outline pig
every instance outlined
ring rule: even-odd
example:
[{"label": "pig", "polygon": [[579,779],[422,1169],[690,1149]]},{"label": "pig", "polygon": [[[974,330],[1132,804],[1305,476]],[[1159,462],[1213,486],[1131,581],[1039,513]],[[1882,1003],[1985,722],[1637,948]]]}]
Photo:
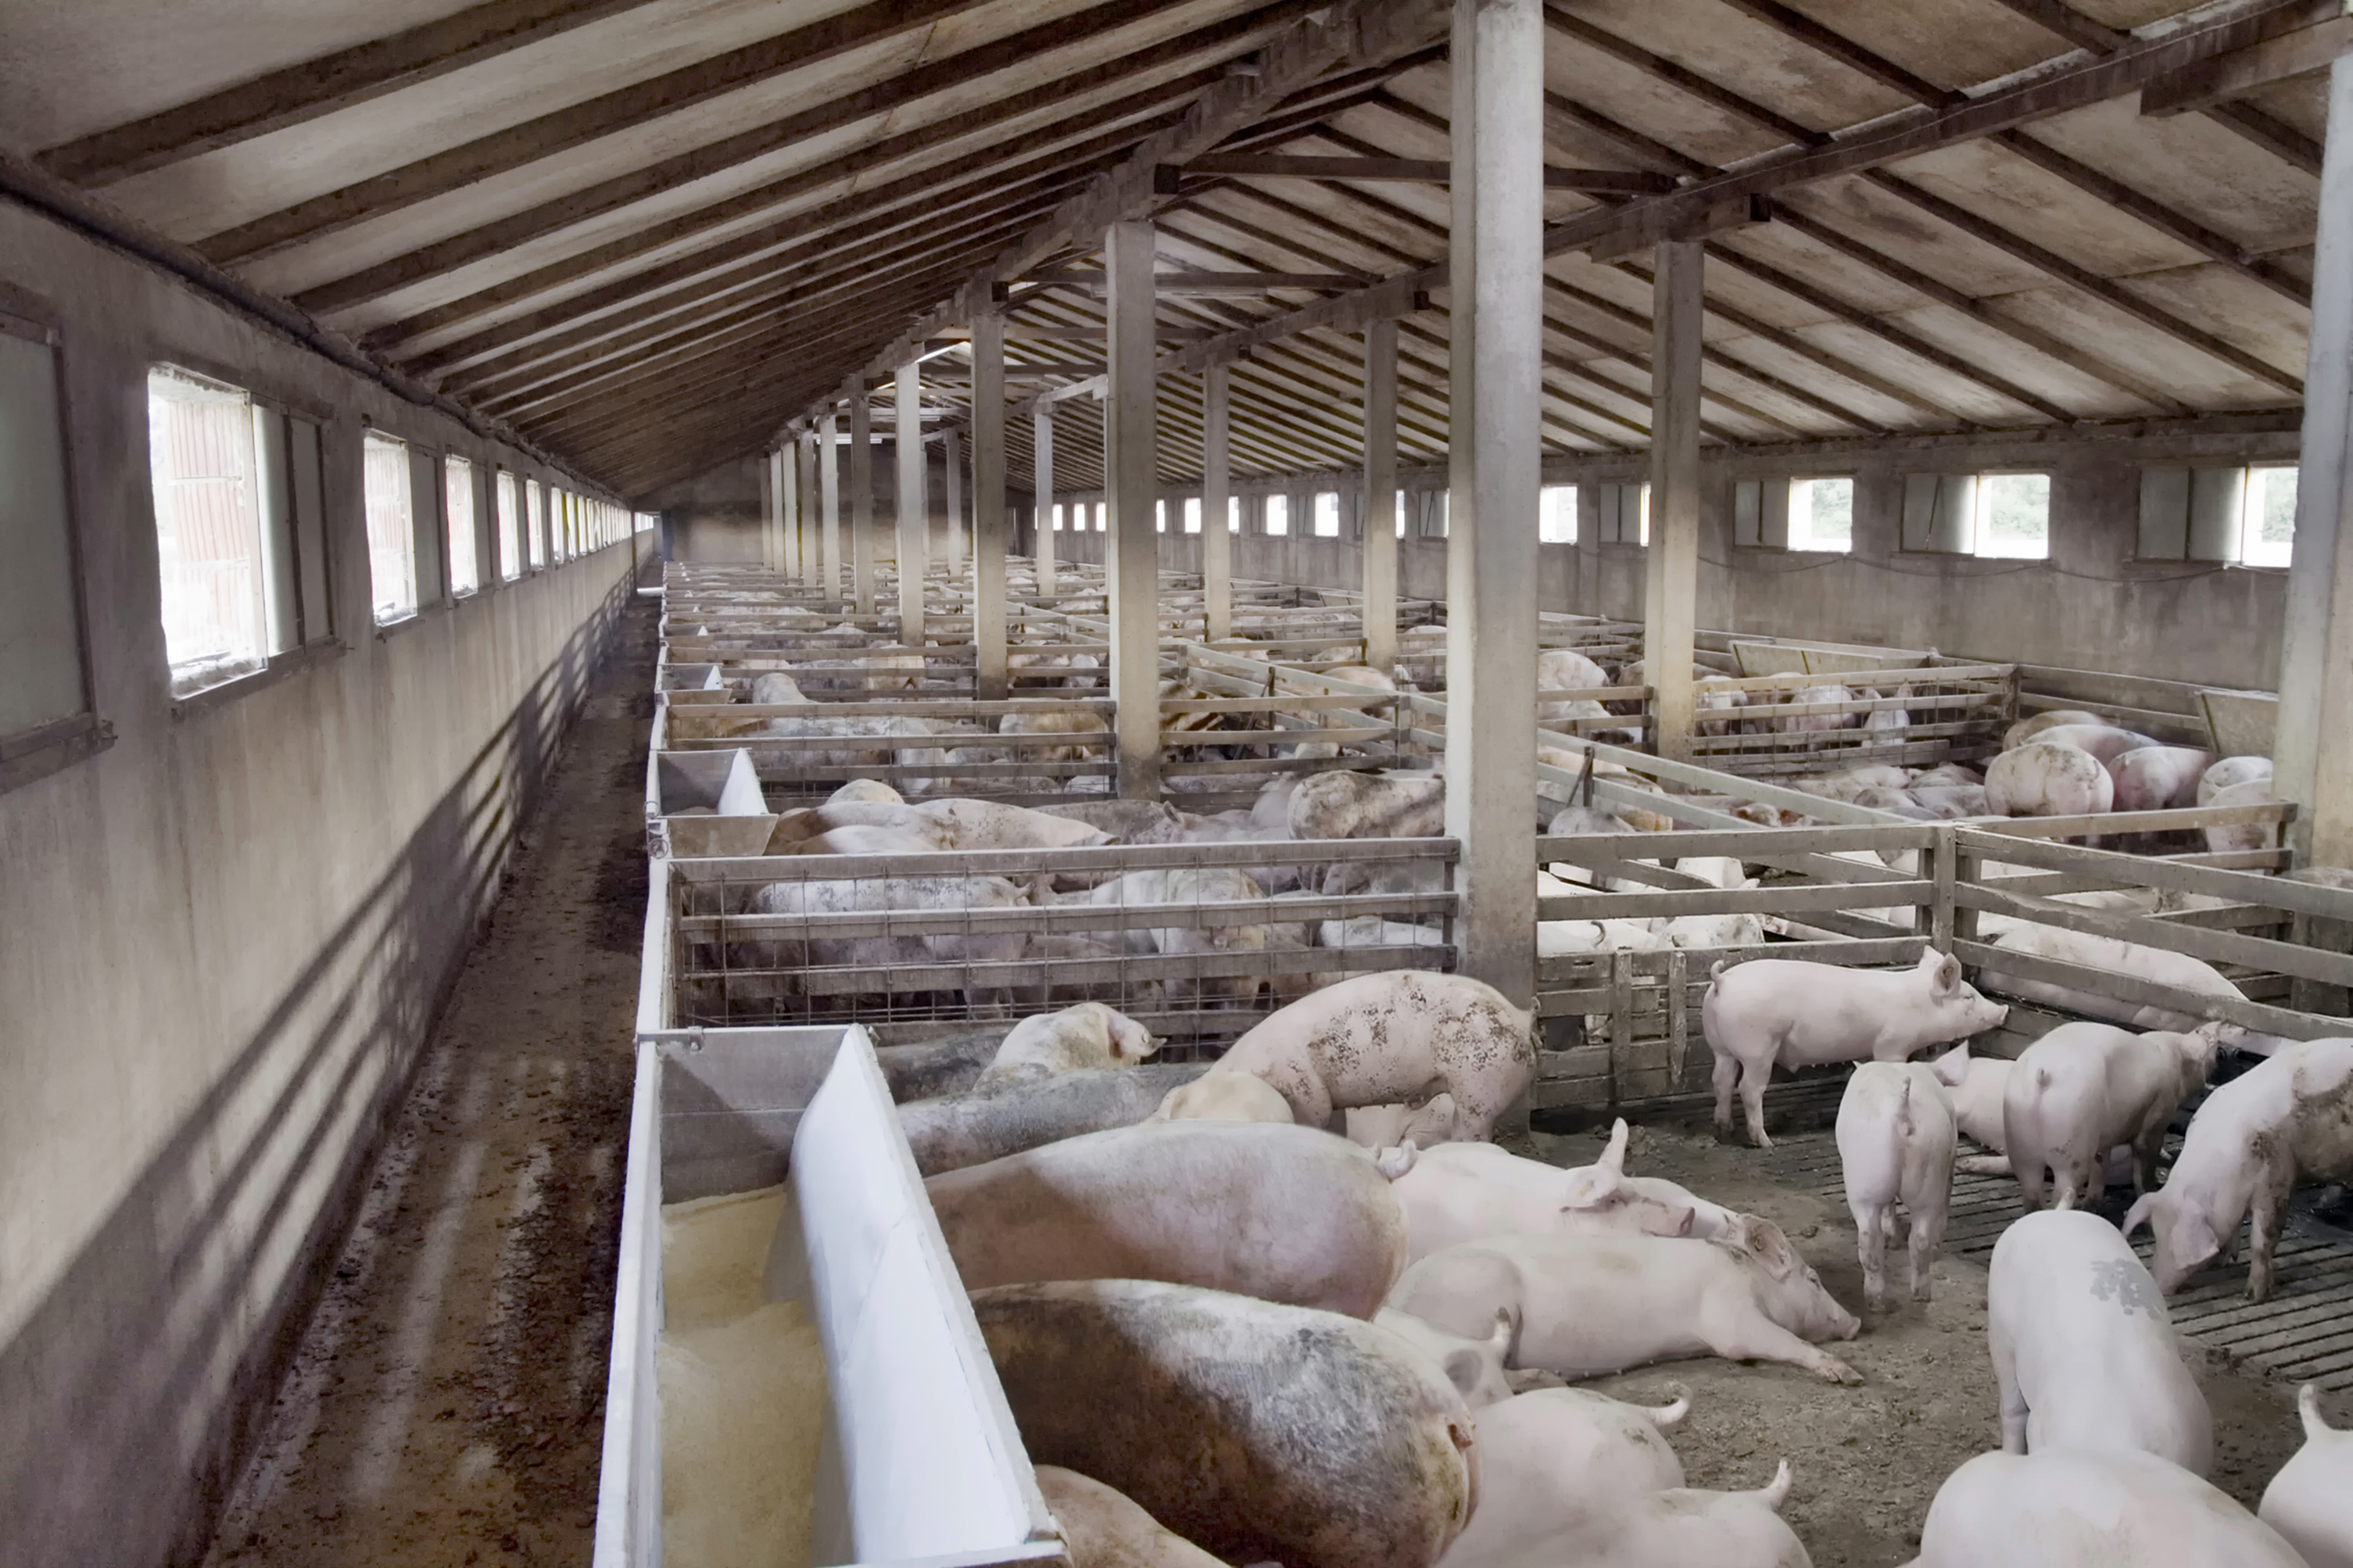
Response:
[{"label": "pig", "polygon": [[2015,721],[2005,733],[2002,750],[2012,750],[2051,729],[2070,725],[2103,725],[2105,721],[2100,716],[2084,710],[2053,710]]},{"label": "pig", "polygon": [[1187,1284],[1369,1319],[1408,1261],[1406,1216],[1387,1176],[1344,1138],[1295,1125],[1195,1120],[1145,1124],[1087,1134],[926,1179],[926,1191],[966,1288],[1060,1279],[1134,1279]]},{"label": "pig", "polygon": [[1993,815],[2013,816],[2068,816],[2103,814],[2113,808],[2115,781],[2095,755],[2074,746],[2041,738],[1996,756],[1988,767],[1985,784],[1987,810]]},{"label": "pig", "polygon": [[1205,1073],[1208,1063],[1186,1063],[1076,1069],[1034,1077],[1000,1079],[986,1087],[906,1101],[898,1107],[899,1119],[921,1173],[929,1175],[996,1159],[1063,1139],[1141,1122],[1171,1091]]},{"label": "pig", "polygon": [[1289,1103],[1263,1080],[1248,1074],[1217,1070],[1213,1069],[1171,1091],[1146,1121],[1215,1120],[1293,1124]]},{"label": "pig", "polygon": [[1651,929],[1647,923],[1623,920],[1538,921],[1536,931],[1538,957],[1557,957],[1611,952],[1663,952],[1672,945],[1668,938]]},{"label": "pig", "polygon": [[[2307,1383],[2299,1388],[2297,1403],[2306,1442],[2274,1478],[2261,1500],[2257,1517],[2290,1543],[2311,1568],[2353,1568],[2353,1436],[2327,1427],[2320,1408],[2318,1385]],[[1482,1489],[1490,1472],[1482,1469]]]},{"label": "pig", "polygon": [[[1133,904],[1264,903],[1266,894],[1248,872],[1235,867],[1134,870],[1095,887],[1091,900],[1098,906],[1119,907]],[[1254,918],[1252,922],[1126,929],[1122,934],[1129,951],[1188,955],[1262,952],[1269,945],[1267,923]],[[1255,996],[1264,981],[1260,974],[1206,976],[1193,983],[1205,999],[1246,1001]]]},{"label": "pig", "polygon": [[[1774,732],[1788,734],[1826,732],[1860,727],[1862,716],[1857,712],[1825,711],[1788,715],[1769,721]],[[1783,696],[1768,698],[1771,704],[1820,705],[1846,702],[1854,700],[1856,693],[1844,685],[1822,684],[1800,689]]]},{"label": "pig", "polygon": [[[2008,1148],[2002,1117],[2005,1087],[2014,1064],[2012,1059],[1972,1055],[1966,1042],[1930,1062],[1930,1067],[1948,1091],[1957,1131],[1999,1156]],[[2008,1173],[2006,1161],[2000,1171],[1989,1173]]]},{"label": "pig", "polygon": [[1284,820],[1290,837],[1298,840],[1383,837],[1442,837],[1444,782],[1434,774],[1392,774],[1377,776],[1348,772],[1325,772],[1309,778],[1291,793]]},{"label": "pig", "polygon": [[1683,1468],[1662,1434],[1680,1423],[1690,1407],[1687,1396],[1658,1408],[1633,1405],[1581,1389],[1554,1388],[1533,1391],[1473,1409],[1480,1464],[1480,1504],[1470,1524],[1441,1562],[1440,1568],[1470,1568],[1521,1543],[1567,1530],[1588,1529],[1620,1513],[1630,1500],[1683,1486]]},{"label": "pig", "polygon": [[2142,747],[2126,752],[2105,763],[2115,784],[2113,809],[2123,812],[2170,809],[2194,805],[2200,778],[2215,760],[2213,753],[2200,749],[2159,744]]},{"label": "pig", "polygon": [[1387,1331],[1341,1315],[1162,1282],[1114,1279],[991,1288],[973,1292],[973,1310],[1031,1460],[1074,1469],[1116,1489],[1173,1531],[1231,1563],[1279,1561],[1292,1568],[1430,1568],[1464,1528],[1475,1504],[1475,1424],[1461,1395],[1426,1354]]},{"label": "pig", "polygon": [[2200,805],[2210,805],[2221,791],[2244,784],[2271,782],[2274,776],[2274,765],[2270,758],[2257,755],[2239,755],[2221,759],[2211,766],[2200,779],[2195,803]]},{"label": "pig", "polygon": [[1223,1568],[1219,1560],[1160,1524],[1151,1515],[1118,1491],[1070,1469],[1041,1465],[1034,1470],[1039,1490],[1061,1531],[1071,1568]]},{"label": "pig", "polygon": [[863,804],[904,804],[903,795],[883,781],[870,779],[853,779],[842,784],[829,795],[824,805],[830,805],[857,803]]},{"label": "pig", "polygon": [[1474,1340],[1449,1333],[1406,1313],[1385,1308],[1377,1310],[1372,1321],[1377,1326],[1408,1341],[1437,1363],[1473,1410],[1514,1397],[1504,1366],[1513,1325],[1502,1313],[1486,1340]]},{"label": "pig", "polygon": [[1927,1064],[1875,1060],[1857,1066],[1843,1093],[1835,1129],[1847,1201],[1856,1226],[1867,1307],[1876,1311],[1884,1306],[1883,1250],[1893,1238],[1895,1205],[1900,1201],[1910,1217],[1909,1280],[1913,1299],[1923,1303],[1931,1299],[1931,1269],[1940,1244],[1949,1205],[1956,1139],[1954,1119],[1946,1089]]},{"label": "pig", "polygon": [[1368,916],[1345,920],[1327,920],[1318,923],[1317,944],[1328,948],[1379,946],[1446,946],[1444,935],[1439,929],[1402,921]]},{"label": "pig", "polygon": [[1017,1024],[1005,1038],[993,1063],[980,1075],[979,1086],[1080,1068],[1128,1066],[1142,1062],[1156,1053],[1160,1044],[1141,1025],[1100,1002],[1084,1002],[1054,1013],[1036,1015]]},{"label": "pig", "polygon": [[1621,1179],[1628,1128],[1620,1119],[1607,1149],[1593,1165],[1566,1170],[1515,1155],[1488,1143],[1445,1143],[1423,1152],[1396,1184],[1396,1194],[1405,1212],[1411,1261],[1461,1243],[1506,1234],[1577,1235],[1636,1233],[1666,1236],[1688,1235],[1694,1219],[1691,1207],[1641,1195]]},{"label": "pig", "polygon": [[1929,1508],[1914,1568],[2154,1568],[2175,1564],[2182,1568],[2303,1568],[2302,1559],[2275,1531],[2202,1479],[2152,1455],[2125,1451],[2054,1450],[2028,1456],[1989,1452],[1969,1460],[1948,1476]]},{"label": "pig", "polygon": [[[1536,685],[1539,691],[1588,690],[1609,687],[1613,684],[1601,666],[1574,649],[1540,649],[1536,663]],[[1537,712],[1540,721],[1564,716],[1554,710],[1567,706],[1564,703],[1539,702]]]},{"label": "pig", "polygon": [[[901,910],[933,911],[1016,908],[1027,902],[1028,891],[999,877],[899,877],[845,879],[818,879],[772,883],[759,888],[748,900],[748,912],[757,915],[799,915]],[[922,935],[762,941],[744,943],[734,967],[782,969],[849,965],[884,968],[896,965],[987,963],[1018,960],[1023,943],[1018,932],[969,934],[947,929]],[[965,988],[966,1001],[976,1008],[995,1009],[1002,1005],[1002,994],[984,988],[976,980]],[[838,831],[855,834],[890,834],[888,829],[855,828]]]},{"label": "pig", "polygon": [[[997,721],[998,735],[1066,735],[1103,733],[1110,725],[1103,714],[1089,707],[1074,703],[1062,710],[1006,713]],[[1076,744],[1022,746],[1015,749],[1015,753],[1021,761],[1043,763],[1078,762],[1102,756],[1103,749],[1100,744]]]},{"label": "pig", "polygon": [[[2201,829],[2209,852],[2250,851],[2277,847],[2279,828],[2274,823],[2242,822],[2210,826]],[[2210,800],[2200,803],[2218,807],[2242,807],[2272,804],[2278,800],[2269,777],[2232,784],[2216,791]]]},{"label": "pig", "polygon": [[2110,766],[2122,756],[2132,752],[2159,745],[2152,737],[2104,722],[2052,726],[2037,733],[2034,742],[2071,745],[2093,754],[2104,766]]},{"label": "pig", "polygon": [[1734,1089],[1738,1088],[1751,1140],[1758,1148],[1771,1147],[1763,1121],[1763,1094],[1774,1065],[1799,1067],[1838,1061],[1901,1061],[1926,1045],[1964,1037],[2000,1026],[2008,1009],[1988,1001],[1963,981],[1959,959],[1930,951],[1909,971],[1880,972],[1782,960],[1755,960],[1732,967],[1715,964],[1703,1005],[1703,1030],[1715,1055],[1715,1125],[1729,1132]]},{"label": "pig", "polygon": [[1345,1136],[1360,1146],[1374,1149],[1397,1148],[1409,1142],[1425,1151],[1451,1140],[1456,1112],[1451,1095],[1441,1093],[1421,1105],[1398,1104],[1348,1108],[1345,1113]]},{"label": "pig", "polygon": [[1763,916],[1752,913],[1708,915],[1690,915],[1672,918],[1658,933],[1671,946],[1681,949],[1709,951],[1764,945],[1765,938]]},{"label": "pig", "polygon": [[[1998,933],[1992,944],[2000,949],[2152,982],[2199,994],[2244,1000],[2242,992],[2211,965],[2191,956],[2116,939],[2041,925],[2025,925]],[[2137,1003],[2052,981],[2031,978],[2004,970],[1998,960],[1980,967],[1980,982],[1988,987],[2031,1001],[2045,1002],[2122,1025],[2145,1029],[2181,1031],[2198,1028],[2206,1020],[2154,1004]],[[2247,1044],[2249,1037],[2226,1034],[2226,1043]]]},{"label": "pig", "polygon": [[1799,1365],[1832,1383],[1860,1384],[1859,1373],[1808,1340],[1852,1339],[1861,1325],[1831,1297],[1811,1268],[1793,1256],[1776,1264],[1766,1258],[1767,1238],[1746,1231],[1736,1239],[1704,1240],[1650,1236],[1503,1236],[1447,1248],[1409,1265],[1387,1303],[1454,1333],[1469,1335],[1488,1328],[1497,1311],[1509,1311],[1514,1324],[1511,1365],[1546,1369],[1567,1377],[1597,1376],[1664,1360],[1707,1354],[1736,1360],[1770,1360]]},{"label": "pig", "polygon": [[1994,1249],[1988,1279],[1988,1342],[2000,1402],[2003,1448],[2013,1455],[2064,1448],[2146,1452],[2203,1477],[2212,1458],[2211,1418],[2203,1395],[2182,1363],[2162,1296],[2122,1235],[2105,1220],[2082,1210],[2055,1210],[2027,1215],[2006,1228]]},{"label": "pig", "polygon": [[1050,848],[1099,846],[1111,842],[1111,835],[1083,821],[996,801],[950,798],[928,801],[913,809],[948,828],[954,848],[966,851],[1018,848]]},{"label": "pig", "polygon": [[902,1103],[971,1089],[1001,1045],[1007,1029],[997,1027],[966,1032],[937,1040],[877,1048],[877,1055],[894,1101]]},{"label": "pig", "polygon": [[1747,693],[1728,678],[1715,677],[1695,682],[1695,704],[1698,713],[1721,716],[1699,718],[1695,724],[1696,732],[1703,735],[1716,736],[1732,734],[1738,721],[1729,716],[1748,702]]},{"label": "pig", "polygon": [[1779,1239],[1774,1257],[1796,1257],[1786,1237],[1772,1222],[1742,1214],[1694,1194],[1672,1181],[1659,1177],[1630,1175],[1623,1177],[1624,1184],[1637,1196],[1670,1208],[1688,1207],[1694,1215],[1688,1235],[1700,1239],[1732,1238],[1739,1235],[1745,1223],[1757,1226],[1762,1242],[1766,1233]]},{"label": "pig", "polygon": [[1803,1542],[1778,1514],[1791,1489],[1791,1472],[1785,1459],[1767,1487],[1745,1493],[1678,1488],[1620,1500],[1618,1508],[1587,1527],[1558,1531],[1478,1561],[1497,1568],[1812,1568]]},{"label": "pig", "polygon": [[1525,1093],[1535,1074],[1535,1048],[1531,1015],[1514,1007],[1494,988],[1463,975],[1405,970],[1361,975],[1329,985],[1275,1012],[1240,1037],[1220,1060],[1221,1068],[1260,1075],[1285,1097],[1301,1124],[1324,1128],[1336,1110],[1351,1106],[1427,1100],[1444,1090],[1455,1104],[1454,1139],[1484,1142],[1497,1118]]},{"label": "pig", "polygon": [[2079,1021],[2058,1026],[2028,1046],[2007,1079],[2003,1105],[2004,1145],[2028,1209],[2041,1207],[2045,1167],[2054,1174],[2055,1206],[2063,1210],[2096,1200],[2104,1189],[2106,1156],[2119,1143],[2132,1147],[2135,1184],[2143,1192],[2156,1188],[2156,1165],[2165,1134],[2180,1106],[2204,1086],[2214,1066],[2221,1026],[2209,1024],[2191,1033],[2154,1032],[2137,1035],[2110,1025]]},{"label": "pig", "polygon": [[2327,1037],[2291,1044],[2212,1091],[2196,1113],[2163,1188],[2137,1198],[2123,1224],[2126,1236],[2146,1223],[2156,1239],[2152,1273],[2161,1291],[2169,1296],[2199,1268],[2234,1244],[2241,1218],[2253,1210],[2247,1300],[2266,1300],[2273,1286],[2273,1254],[2289,1196],[2299,1177],[2339,1182],[2353,1176],[2353,1038]]},{"label": "pig", "polygon": [[783,671],[769,671],[759,676],[752,682],[751,701],[755,704],[772,704],[776,705],[804,704],[810,702],[790,675]]}]

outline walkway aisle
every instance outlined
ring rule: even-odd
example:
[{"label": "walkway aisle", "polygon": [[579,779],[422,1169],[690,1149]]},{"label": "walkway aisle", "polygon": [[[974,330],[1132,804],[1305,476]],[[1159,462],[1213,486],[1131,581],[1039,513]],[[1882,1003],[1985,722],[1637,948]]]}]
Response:
[{"label": "walkway aisle", "polygon": [[646,884],[641,798],[656,600],[638,598],[572,731],[489,928],[470,954],[253,1462],[226,1512],[210,1562],[219,1568],[458,1568],[464,1564],[586,1564],[590,1550],[629,1091],[629,1056]]}]

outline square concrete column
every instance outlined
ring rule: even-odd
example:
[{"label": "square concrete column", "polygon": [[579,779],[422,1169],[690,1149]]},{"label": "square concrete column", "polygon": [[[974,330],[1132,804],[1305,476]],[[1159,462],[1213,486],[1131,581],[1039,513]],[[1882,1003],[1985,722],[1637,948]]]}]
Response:
[{"label": "square concrete column", "polygon": [[895,426],[898,593],[901,643],[916,648],[923,645],[926,631],[924,600],[928,565],[928,515],[927,465],[923,436],[920,365],[911,363],[898,369],[895,385],[896,416]]},{"label": "square concrete column", "polygon": [[1057,593],[1055,547],[1053,526],[1053,422],[1050,407],[1041,405],[1033,416],[1033,463],[1036,550],[1035,564],[1037,593],[1040,599],[1050,599]]},{"label": "square concrete column", "polygon": [[1207,640],[1215,641],[1231,636],[1231,539],[1227,523],[1230,489],[1229,368],[1222,363],[1210,365],[1203,373],[1204,424],[1204,459],[1202,545],[1205,626]]},{"label": "square concrete column", "polygon": [[1003,700],[1008,690],[1008,652],[1007,562],[1008,543],[1005,477],[1002,315],[990,310],[975,321],[973,331],[972,452],[974,475],[973,634],[976,650],[976,696],[983,700]]},{"label": "square concrete column", "polygon": [[773,450],[764,454],[759,471],[760,563],[771,571],[777,570],[781,560],[778,522],[781,507],[781,489],[776,453]]},{"label": "square concrete column", "polygon": [[955,585],[962,571],[964,523],[963,471],[963,444],[958,432],[949,430],[943,436],[944,502],[946,516],[944,563],[951,586]]},{"label": "square concrete column", "polygon": [[1515,1006],[1532,1005],[1535,979],[1535,694],[1542,274],[1544,28],[1541,0],[1456,0],[1451,34],[1451,90],[1449,633],[1446,823],[1459,842],[1457,933],[1463,972],[1498,988]]},{"label": "square concrete column", "polygon": [[1387,675],[1394,669],[1397,647],[1398,550],[1395,526],[1398,330],[1394,318],[1374,321],[1366,330],[1364,415],[1364,479],[1362,560],[1362,620],[1367,666]]},{"label": "square concrete column", "polygon": [[821,503],[821,526],[822,588],[826,602],[838,603],[843,598],[839,454],[840,450],[837,416],[828,410],[818,422]]},{"label": "square concrete column", "polygon": [[1690,759],[1695,710],[1694,667],[1701,497],[1699,437],[1704,250],[1700,241],[1667,241],[1658,245],[1654,274],[1651,518],[1646,568],[1644,673],[1653,693],[1656,751],[1664,757]]},{"label": "square concrete column", "polygon": [[1155,230],[1146,222],[1113,224],[1106,232],[1108,390],[1105,401],[1106,579],[1111,632],[1110,677],[1116,710],[1119,795],[1124,798],[1159,798],[1158,541],[1155,523],[1157,491],[1155,307]]},{"label": "square concrete column", "polygon": [[817,437],[812,431],[804,430],[796,441],[794,459],[797,473],[797,491],[800,498],[799,567],[796,581],[807,584],[822,582],[818,520]]},{"label": "square concrete column", "polygon": [[784,576],[787,582],[797,581],[801,574],[801,494],[797,441],[780,447],[775,457],[783,500],[781,553]]},{"label": "square concrete column", "polygon": [[849,523],[853,610],[859,616],[875,615],[877,595],[873,477],[873,445],[869,393],[861,378],[853,378],[849,390],[850,426],[849,478],[850,511]]},{"label": "square concrete column", "polygon": [[2348,461],[2353,444],[2353,57],[2341,57],[2329,70],[2327,128],[2320,193],[2293,552],[2287,583],[2280,692],[2274,746],[2275,792],[2300,808],[2289,834],[2299,864],[2353,867],[2353,464]]}]

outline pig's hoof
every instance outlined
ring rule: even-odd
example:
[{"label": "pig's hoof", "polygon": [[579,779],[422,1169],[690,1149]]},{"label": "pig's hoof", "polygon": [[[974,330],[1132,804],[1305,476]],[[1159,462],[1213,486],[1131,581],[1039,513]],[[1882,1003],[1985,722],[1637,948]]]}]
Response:
[{"label": "pig's hoof", "polygon": [[1820,1373],[1824,1380],[1849,1386],[1862,1385],[1865,1380],[1862,1374],[1841,1361],[1826,1357]]}]

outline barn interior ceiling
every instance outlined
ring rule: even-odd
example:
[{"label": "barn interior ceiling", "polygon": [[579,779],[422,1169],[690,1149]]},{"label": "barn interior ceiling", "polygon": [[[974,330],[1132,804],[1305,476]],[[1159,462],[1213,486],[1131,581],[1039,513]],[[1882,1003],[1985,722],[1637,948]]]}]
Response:
[{"label": "barn interior ceiling", "polygon": [[[13,192],[47,192],[274,302],[632,497],[761,448],[817,402],[920,353],[939,417],[958,419],[970,383],[959,331],[990,298],[1006,303],[1011,395],[1057,416],[1056,476],[1073,489],[1100,482],[1101,225],[1151,216],[1165,268],[1161,465],[1172,483],[1198,474],[1201,365],[1230,360],[1234,463],[1240,474],[1355,468],[1365,324],[1400,317],[1400,459],[1440,459],[1446,444],[1448,6],[1432,0],[139,0],[97,5],[18,6],[0,47],[0,129]],[[1650,243],[1708,237],[1704,437],[1747,447],[2106,423],[2290,421],[2300,401],[2323,118],[2318,73],[2348,26],[2341,0],[1547,0],[1544,436],[1548,452],[1611,455],[1644,448],[1650,422]],[[1014,421],[1010,468],[1027,479],[1027,420]]]}]

